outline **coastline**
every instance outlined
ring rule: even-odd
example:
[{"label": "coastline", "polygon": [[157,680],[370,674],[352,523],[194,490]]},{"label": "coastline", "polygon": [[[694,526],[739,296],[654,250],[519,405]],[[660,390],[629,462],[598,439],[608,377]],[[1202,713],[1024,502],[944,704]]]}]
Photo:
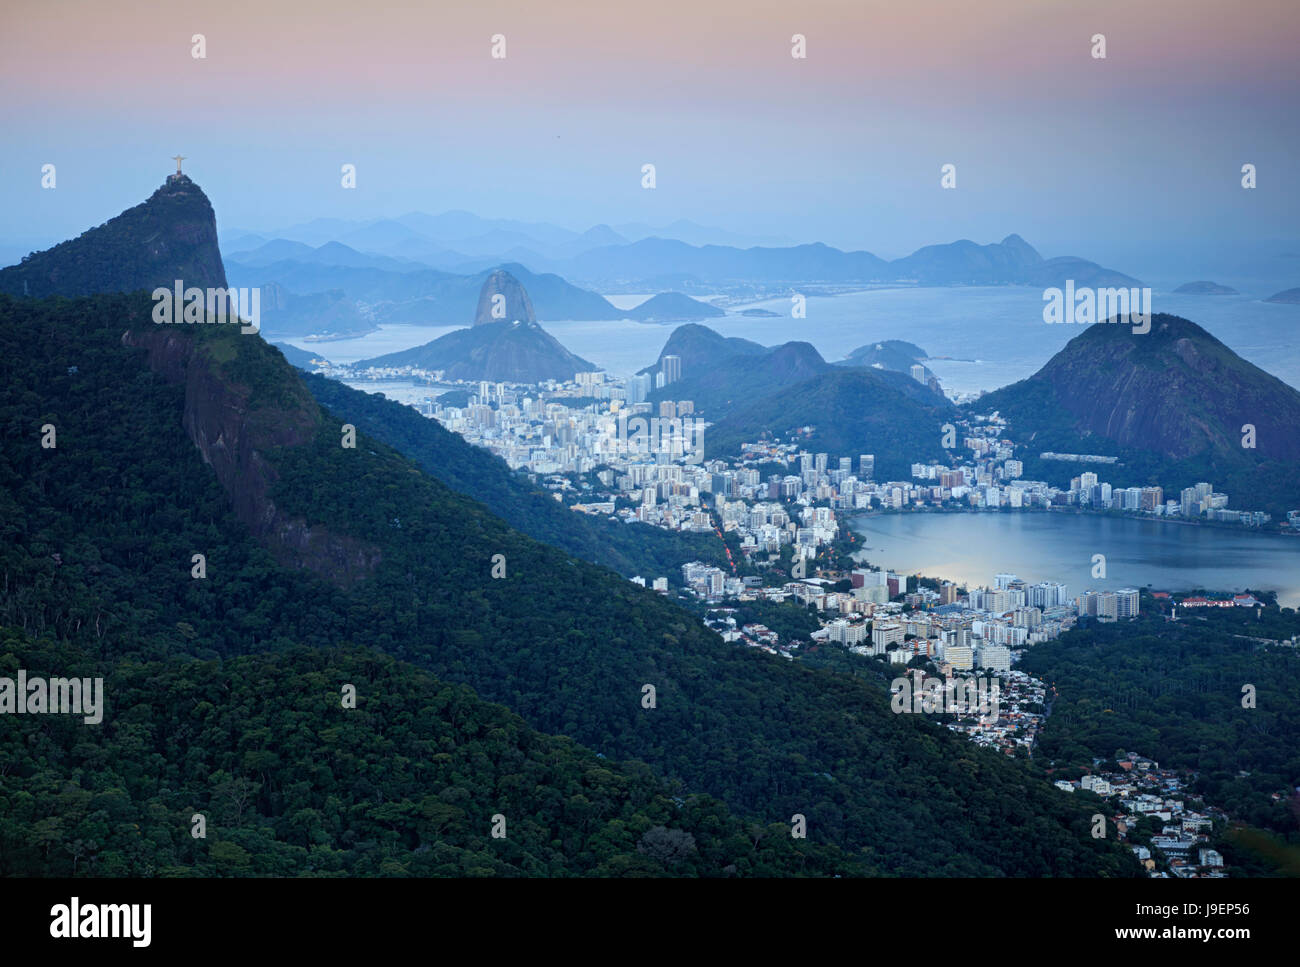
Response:
[{"label": "coastline", "polygon": [[1193,520],[1163,516],[1088,510],[1064,507],[1000,508],[956,508],[927,506],[901,509],[884,508],[846,512],[844,517],[846,521],[876,517],[924,514],[942,514],[979,516],[1003,514],[1054,514],[1071,516],[1158,522],[1168,524],[1205,528],[1241,534],[1271,534],[1277,536],[1300,536],[1300,532],[1274,524],[1264,527],[1246,527],[1228,522]]}]

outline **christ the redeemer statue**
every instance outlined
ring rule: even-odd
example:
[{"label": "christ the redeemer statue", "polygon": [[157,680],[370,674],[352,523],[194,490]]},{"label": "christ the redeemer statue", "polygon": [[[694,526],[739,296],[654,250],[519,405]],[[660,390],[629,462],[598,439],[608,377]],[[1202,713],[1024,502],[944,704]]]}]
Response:
[{"label": "christ the redeemer statue", "polygon": [[178,155],[177,156],[173,156],[173,160],[175,160],[177,164],[177,170],[176,174],[179,175],[181,174],[181,163],[186,157]]}]

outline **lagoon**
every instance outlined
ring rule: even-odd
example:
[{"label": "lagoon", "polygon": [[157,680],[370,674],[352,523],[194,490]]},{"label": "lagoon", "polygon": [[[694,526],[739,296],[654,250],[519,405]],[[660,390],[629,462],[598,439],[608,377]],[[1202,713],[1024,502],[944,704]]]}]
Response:
[{"label": "lagoon", "polygon": [[[908,574],[953,580],[967,586],[992,585],[995,573],[1010,572],[1032,583],[1046,580],[1063,581],[1071,598],[1086,590],[1149,586],[1153,590],[1184,591],[1198,589],[1239,592],[1245,589],[1276,591],[1281,606],[1300,607],[1300,538],[1159,520],[1051,511],[1023,512],[907,512],[858,516],[849,524],[862,544],[861,557],[872,565]],[[1106,579],[1091,578],[1094,554],[1105,555]]]}]

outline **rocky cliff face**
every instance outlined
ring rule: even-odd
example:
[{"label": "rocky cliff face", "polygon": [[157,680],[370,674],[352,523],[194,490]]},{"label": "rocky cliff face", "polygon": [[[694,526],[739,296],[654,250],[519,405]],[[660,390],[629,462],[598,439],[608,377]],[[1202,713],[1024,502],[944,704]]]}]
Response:
[{"label": "rocky cliff face", "polygon": [[[309,569],[344,587],[364,578],[379,563],[380,553],[377,547],[285,515],[270,496],[278,475],[264,455],[272,448],[308,445],[321,426],[321,413],[304,388],[296,405],[251,406],[251,390],[230,381],[206,347],[187,333],[160,325],[156,331],[130,329],[122,335],[122,344],[146,350],[148,365],[168,380],[185,386],[183,426],[231,499],[236,514],[283,564]],[[247,339],[261,339],[255,335],[239,335]]]},{"label": "rocky cliff face", "polygon": [[[517,322],[526,323],[535,322],[536,318],[532,304],[523,286],[514,276],[499,268],[490,274],[481,288],[474,322],[475,326],[503,322]],[[493,315],[494,303],[502,306],[497,315]],[[496,296],[504,296],[504,303],[499,300]]]},{"label": "rocky cliff face", "polygon": [[188,287],[226,287],[226,276],[218,247],[213,208],[203,191],[184,175],[171,177],[149,199],[75,238],[25,258],[20,264],[0,270],[0,291],[38,298],[53,295],[76,296],[173,286],[178,278]]},{"label": "rocky cliff face", "polygon": [[[121,343],[145,350],[149,367],[185,389],[183,427],[228,494],[238,516],[282,563],[315,571],[331,581],[345,586],[367,575],[381,559],[377,547],[288,516],[277,507],[270,494],[278,476],[266,455],[272,448],[303,446],[312,441],[322,422],[322,414],[294,371],[255,334],[229,334],[238,339],[256,340],[239,347],[251,352],[267,381],[275,383],[274,403],[255,403],[251,388],[230,377],[214,354],[216,342],[203,339],[189,326],[150,325],[134,318]],[[66,296],[172,288],[178,278],[187,287],[226,287],[226,276],[217,243],[214,209],[200,188],[188,176],[172,176],[147,200],[104,224],[0,272],[0,291],[35,297]],[[272,303],[286,296],[282,291],[272,291]]]}]

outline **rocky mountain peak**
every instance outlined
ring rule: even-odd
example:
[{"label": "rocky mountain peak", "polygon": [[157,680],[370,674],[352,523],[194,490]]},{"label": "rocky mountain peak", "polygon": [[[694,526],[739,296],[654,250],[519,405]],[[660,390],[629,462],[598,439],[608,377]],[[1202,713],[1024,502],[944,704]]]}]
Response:
[{"label": "rocky mountain peak", "polygon": [[536,318],[531,301],[519,280],[503,269],[496,269],[488,276],[481,288],[474,322],[475,326],[504,321],[536,322]]}]

